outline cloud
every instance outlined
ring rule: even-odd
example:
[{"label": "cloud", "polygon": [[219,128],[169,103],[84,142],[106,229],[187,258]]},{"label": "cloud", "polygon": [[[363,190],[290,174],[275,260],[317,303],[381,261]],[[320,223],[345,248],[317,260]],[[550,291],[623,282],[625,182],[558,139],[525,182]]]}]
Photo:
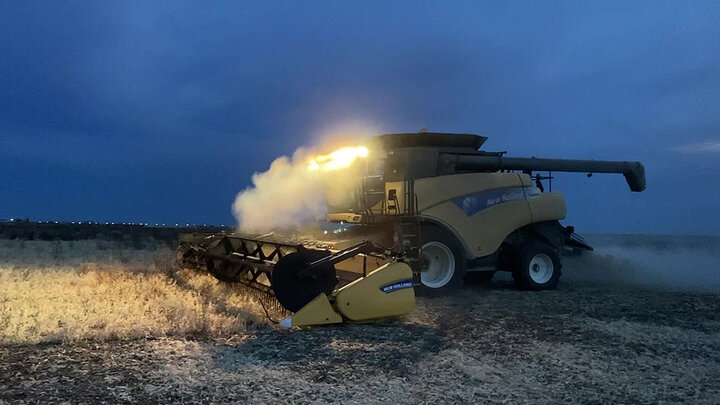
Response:
[{"label": "cloud", "polygon": [[[372,126],[370,133],[414,131],[424,127],[434,131],[476,132],[491,137],[486,147],[523,156],[643,160],[651,177],[677,179],[664,160],[668,152],[687,157],[701,156],[717,172],[720,79],[716,73],[720,64],[720,3],[612,5],[606,2],[528,3],[521,6],[508,3],[421,4],[409,1],[378,5],[339,3],[274,7],[263,2],[225,6],[170,7],[156,2],[85,5],[2,3],[0,21],[6,35],[0,36],[0,106],[0,182],[9,191],[0,198],[0,212],[26,217],[76,220],[232,223],[232,213],[226,208],[238,191],[252,184],[252,173],[268,167],[276,156],[287,155],[302,145],[327,144],[326,134],[354,135],[346,125],[355,121]],[[676,183],[686,190],[697,190],[687,210],[695,218],[705,218],[699,228],[680,215],[642,226],[646,230],[684,229],[688,232],[717,232],[720,216],[703,205],[719,196],[717,189],[706,187],[706,177],[683,178]],[[624,186],[608,190],[603,207],[614,216],[617,230],[638,231],[625,225],[636,218],[625,209],[631,200],[660,205],[653,193],[629,194]],[[574,204],[567,219],[579,227],[592,224],[591,205]],[[597,198],[595,188],[566,189],[568,201]],[[667,196],[667,205],[687,204],[685,192]]]},{"label": "cloud", "polygon": [[720,152],[720,139],[713,140],[708,140],[700,142],[693,143],[677,147],[677,150],[687,153],[716,153]]}]

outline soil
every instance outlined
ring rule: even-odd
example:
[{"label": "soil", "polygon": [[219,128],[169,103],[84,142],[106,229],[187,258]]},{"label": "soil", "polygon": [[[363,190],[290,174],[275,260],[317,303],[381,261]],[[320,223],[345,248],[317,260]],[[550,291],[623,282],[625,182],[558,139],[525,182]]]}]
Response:
[{"label": "soil", "polygon": [[304,330],[285,330],[267,323],[256,330],[219,338],[200,335],[145,339],[0,346],[0,402],[21,403],[176,402],[281,402],[300,403],[323,402],[467,403],[488,402],[533,403],[645,403],[674,402],[717,403],[720,399],[720,294],[711,292],[671,291],[565,281],[557,291],[531,292],[516,291],[509,280],[501,277],[488,286],[466,286],[450,297],[419,299],[417,311],[405,318],[382,323],[320,327]]}]

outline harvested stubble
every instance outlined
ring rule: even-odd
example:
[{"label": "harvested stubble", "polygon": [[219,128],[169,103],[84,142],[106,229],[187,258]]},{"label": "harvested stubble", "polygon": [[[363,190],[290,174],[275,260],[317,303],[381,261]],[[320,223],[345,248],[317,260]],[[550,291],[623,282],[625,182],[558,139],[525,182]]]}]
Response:
[{"label": "harvested stubble", "polygon": [[91,339],[102,340],[124,338],[201,335],[210,336],[222,336],[254,328],[263,318],[259,305],[239,289],[221,284],[208,275],[185,269],[175,269],[172,264],[172,254],[166,247],[158,251],[125,249],[117,246],[102,252],[97,251],[92,241],[75,242],[5,241],[0,248],[6,261],[0,263],[0,345]]}]

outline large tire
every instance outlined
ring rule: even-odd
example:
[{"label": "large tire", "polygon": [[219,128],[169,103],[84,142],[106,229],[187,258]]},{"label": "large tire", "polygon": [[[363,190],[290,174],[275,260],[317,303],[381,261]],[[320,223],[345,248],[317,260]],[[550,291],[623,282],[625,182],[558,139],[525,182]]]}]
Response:
[{"label": "large tire", "polygon": [[520,248],[517,257],[516,267],[513,272],[513,278],[517,287],[526,290],[550,290],[556,288],[561,274],[561,260],[559,252],[553,247],[548,244],[535,240],[525,242]]},{"label": "large tire", "polygon": [[421,259],[423,263],[420,274],[420,284],[416,290],[417,294],[428,296],[436,296],[445,295],[462,285],[466,261],[462,248],[456,238],[448,231],[437,225],[425,225],[422,229]]}]

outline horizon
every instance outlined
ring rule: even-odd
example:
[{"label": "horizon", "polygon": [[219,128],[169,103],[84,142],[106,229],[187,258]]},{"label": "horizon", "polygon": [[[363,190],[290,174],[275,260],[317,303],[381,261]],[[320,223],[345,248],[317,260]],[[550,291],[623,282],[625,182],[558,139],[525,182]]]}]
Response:
[{"label": "horizon", "polygon": [[[190,223],[182,224],[180,223],[172,224],[145,222],[100,222],[91,220],[75,221],[34,220],[31,218],[6,218],[0,217],[0,224],[6,224],[11,222],[16,223],[44,224],[53,225],[84,225],[117,226],[138,226],[149,227],[172,228],[228,228],[237,229],[237,224],[232,225],[226,224],[198,224]],[[607,233],[589,232],[574,232],[584,237],[603,236],[640,236],[663,237],[697,237],[718,238],[720,235],[714,234],[682,234],[660,233],[634,233],[612,232]],[[334,226],[339,226],[338,224],[327,222],[322,223]],[[347,226],[359,226],[354,224],[344,224]]]}]

